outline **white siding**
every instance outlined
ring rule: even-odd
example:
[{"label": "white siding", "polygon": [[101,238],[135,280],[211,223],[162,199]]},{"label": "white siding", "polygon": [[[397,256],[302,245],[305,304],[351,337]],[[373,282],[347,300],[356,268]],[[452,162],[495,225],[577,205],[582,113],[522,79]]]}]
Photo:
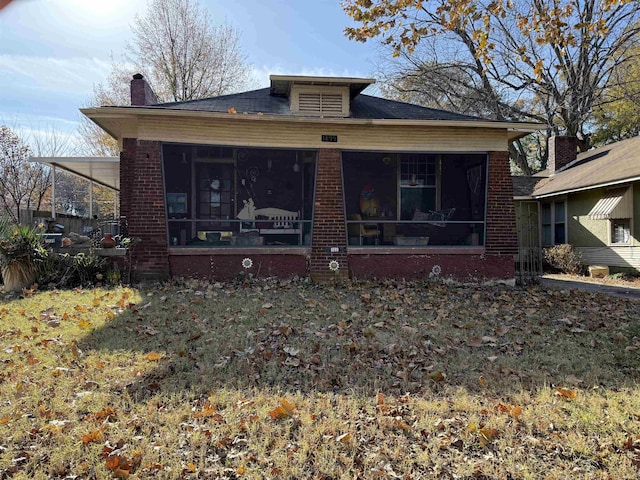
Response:
[{"label": "white siding", "polygon": [[640,247],[628,246],[616,246],[604,247],[575,247],[581,254],[586,265],[601,265],[632,268],[640,269]]}]

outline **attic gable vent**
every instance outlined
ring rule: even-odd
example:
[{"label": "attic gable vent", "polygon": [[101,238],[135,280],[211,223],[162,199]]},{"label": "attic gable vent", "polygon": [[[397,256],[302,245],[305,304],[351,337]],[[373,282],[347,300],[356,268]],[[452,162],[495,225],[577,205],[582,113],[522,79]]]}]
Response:
[{"label": "attic gable vent", "polygon": [[299,113],[321,113],[322,109],[322,97],[320,93],[300,93],[298,98],[299,106]]},{"label": "attic gable vent", "polygon": [[307,115],[340,116],[348,116],[349,108],[349,103],[348,90],[343,88],[328,87],[320,86],[301,86],[295,85],[290,97],[292,113]]},{"label": "attic gable vent", "polygon": [[343,109],[342,100],[342,94],[329,94],[325,93],[321,95],[321,107],[322,113],[327,114],[331,114],[338,115],[342,114]]}]

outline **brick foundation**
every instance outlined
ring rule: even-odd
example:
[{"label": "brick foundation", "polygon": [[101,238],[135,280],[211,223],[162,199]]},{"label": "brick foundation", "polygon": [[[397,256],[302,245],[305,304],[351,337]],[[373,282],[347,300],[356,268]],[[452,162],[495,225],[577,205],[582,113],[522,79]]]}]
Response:
[{"label": "brick foundation", "polygon": [[[295,276],[304,277],[308,276],[307,265],[307,257],[303,255],[295,255],[245,254],[239,252],[235,254],[213,255],[171,255],[169,258],[171,277],[202,278],[220,281],[228,281],[250,273],[257,278],[271,277],[290,278]],[[242,263],[243,258],[250,258],[254,265],[249,269],[243,268]]]},{"label": "brick foundation", "polygon": [[513,258],[504,256],[428,253],[430,254],[362,254],[349,256],[349,267],[353,279],[391,278],[400,279],[428,279],[435,265],[440,267],[440,278],[448,278],[463,282],[467,281],[502,280],[509,280],[514,278],[514,271]]}]

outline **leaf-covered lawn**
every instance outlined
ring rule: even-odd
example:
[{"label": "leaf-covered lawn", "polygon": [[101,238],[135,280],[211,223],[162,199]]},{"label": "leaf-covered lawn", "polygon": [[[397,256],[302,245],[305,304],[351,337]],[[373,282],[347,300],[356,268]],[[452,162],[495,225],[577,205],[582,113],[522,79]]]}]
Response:
[{"label": "leaf-covered lawn", "polygon": [[640,303],[586,292],[445,285],[434,283],[357,283],[339,288],[273,281],[239,284],[198,283],[194,281],[140,290],[128,288],[33,293],[22,299],[4,298],[0,306],[0,478],[318,478],[458,478],[483,479],[636,478],[640,465]]}]

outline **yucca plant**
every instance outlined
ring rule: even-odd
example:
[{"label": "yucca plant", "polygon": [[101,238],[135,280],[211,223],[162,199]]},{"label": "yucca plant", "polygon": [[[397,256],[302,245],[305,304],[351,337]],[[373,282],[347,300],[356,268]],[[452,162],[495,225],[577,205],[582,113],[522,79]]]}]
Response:
[{"label": "yucca plant", "polygon": [[47,256],[47,252],[42,243],[39,229],[28,226],[17,225],[7,220],[0,220],[0,266],[5,292],[20,291],[24,288],[31,286],[37,278],[39,263]]}]

